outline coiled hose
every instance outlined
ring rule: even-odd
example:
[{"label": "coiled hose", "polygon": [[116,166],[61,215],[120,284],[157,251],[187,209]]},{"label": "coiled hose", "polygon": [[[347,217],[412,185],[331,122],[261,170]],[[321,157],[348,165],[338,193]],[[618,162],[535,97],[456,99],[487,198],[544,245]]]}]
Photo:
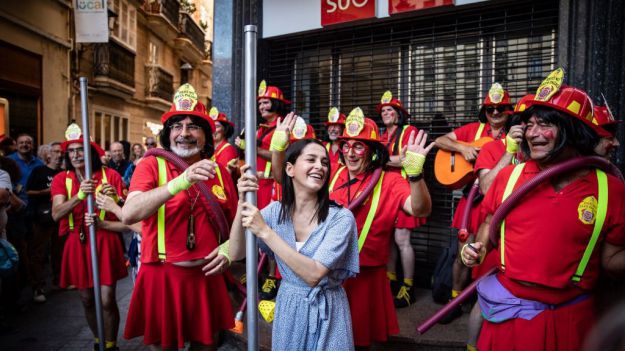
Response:
[{"label": "coiled hose", "polygon": [[473,202],[475,198],[479,191],[479,177],[473,183],[473,184],[468,195],[461,222],[461,227],[458,233],[458,240],[461,242],[466,242],[469,237],[468,227],[469,223],[470,214],[473,206]]},{"label": "coiled hose", "polygon": [[[525,195],[531,191],[541,183],[554,177],[575,169],[591,167],[600,169],[617,177],[622,181],[625,181],[619,169],[607,160],[597,156],[588,156],[575,158],[561,163],[542,171],[533,178],[516,189],[493,214],[489,228],[489,239],[495,246],[497,242],[501,223],[506,216]],[[477,285],[480,281],[497,271],[498,267],[492,267],[488,272],[465,288],[458,296],[450,301],[442,308],[424,322],[417,327],[417,332],[423,334],[426,332],[441,319],[466,300],[476,291]]]}]

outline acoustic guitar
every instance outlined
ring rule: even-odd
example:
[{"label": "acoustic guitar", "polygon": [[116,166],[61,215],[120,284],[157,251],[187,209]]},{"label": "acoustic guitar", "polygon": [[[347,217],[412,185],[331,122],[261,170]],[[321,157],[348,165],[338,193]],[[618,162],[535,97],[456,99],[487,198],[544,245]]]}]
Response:
[{"label": "acoustic guitar", "polygon": [[[439,183],[452,189],[458,189],[473,181],[475,179],[474,174],[474,164],[466,160],[461,153],[458,152],[439,149],[436,154],[434,164],[434,171],[435,177]],[[495,139],[488,137],[483,137],[470,143],[466,142],[459,142],[459,143],[476,147],[481,147],[487,143]]]}]

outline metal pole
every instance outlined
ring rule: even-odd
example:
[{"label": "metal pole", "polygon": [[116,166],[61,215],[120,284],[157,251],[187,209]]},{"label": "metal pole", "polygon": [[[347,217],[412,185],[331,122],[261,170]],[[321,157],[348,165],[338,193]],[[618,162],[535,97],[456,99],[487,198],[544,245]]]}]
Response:
[{"label": "metal pole", "polygon": [[[93,279],[93,288],[94,292],[97,327],[99,342],[99,351],[105,351],[105,344],[101,294],[99,270],[96,241],[96,229],[93,225],[89,227],[89,236],[91,255],[91,259]],[[85,179],[92,179],[92,173],[91,150],[89,132],[89,124],[87,104],[87,77],[80,77],[81,112],[82,118],[82,130],[84,154],[85,172]],[[94,212],[94,194],[89,194],[87,198],[88,214],[93,216]]]},{"label": "metal pole", "polygon": [[[244,30],[244,94],[245,138],[245,161],[250,167],[247,173],[256,174],[256,97],[255,93],[256,83],[257,28],[255,25],[245,25]],[[248,346],[248,351],[256,351],[259,349],[258,337],[258,310],[257,303],[258,299],[257,282],[257,270],[258,252],[256,238],[251,231],[246,230],[246,281],[248,308],[246,330],[247,328]],[[254,192],[249,192],[245,194],[245,201],[257,205],[257,194]]]}]

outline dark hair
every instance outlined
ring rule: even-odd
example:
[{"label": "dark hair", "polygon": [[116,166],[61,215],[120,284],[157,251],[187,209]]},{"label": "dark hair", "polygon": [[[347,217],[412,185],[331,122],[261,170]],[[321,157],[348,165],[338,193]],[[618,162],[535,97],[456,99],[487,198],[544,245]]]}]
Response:
[{"label": "dark hair", "polygon": [[282,191],[281,207],[279,217],[279,223],[284,223],[293,214],[296,196],[292,178],[286,174],[286,162],[291,163],[293,166],[301,155],[304,148],[310,144],[316,144],[322,147],[328,160],[328,167],[327,176],[322,187],[317,193],[317,202],[316,215],[318,224],[324,222],[328,215],[330,205],[339,206],[330,200],[329,195],[329,187],[331,171],[328,153],[323,144],[315,139],[303,139],[293,143],[287,148],[285,158],[285,166],[282,175]]},{"label": "dark hair", "polygon": [[[271,102],[271,108],[267,111],[276,113],[277,115],[282,117],[289,113],[290,109],[288,104],[284,103],[283,101],[272,98],[268,98]],[[260,114],[257,107],[257,112],[260,116]],[[262,121],[262,117],[257,120]]]},{"label": "dark hair", "polygon": [[16,142],[16,140],[8,136],[6,137],[0,141],[0,151],[3,155],[8,156],[10,149]]},{"label": "dark hair", "polygon": [[209,158],[213,156],[214,150],[212,130],[208,121],[200,117],[192,115],[175,115],[168,119],[165,123],[162,130],[160,131],[158,136],[160,144],[166,151],[171,151],[170,139],[171,126],[189,117],[193,123],[201,127],[204,132],[206,141],[202,153],[204,157]]},{"label": "dark hair", "polygon": [[1,169],[5,171],[9,174],[12,183],[16,183],[20,180],[21,176],[21,171],[16,161],[8,157],[2,156],[0,156],[0,169]]},{"label": "dark hair", "polygon": [[119,142],[123,147],[124,158],[125,160],[129,160],[130,159],[131,145],[128,141],[124,140],[120,140]]},{"label": "dark hair", "polygon": [[[571,116],[553,108],[539,105],[535,105],[528,108],[521,116],[522,121],[526,122],[534,115],[542,122],[555,125],[558,129],[558,135],[556,139],[554,148],[547,156],[546,161],[550,161],[557,157],[566,147],[572,147],[579,155],[586,156],[595,155],[594,150],[600,139],[598,135],[589,127],[575,117]],[[527,140],[524,138],[521,144],[521,150],[529,160],[530,152]]]},{"label": "dark hair", "polygon": [[[365,172],[370,172],[378,168],[384,168],[388,162],[390,158],[387,148],[383,144],[379,142],[371,141],[357,140],[366,144],[370,151],[369,153],[370,161],[365,170]],[[345,165],[345,159],[342,151],[339,155],[340,161]],[[364,156],[367,157],[367,155]]]},{"label": "dark hair", "polygon": [[[390,105],[396,113],[398,117],[397,124],[396,122],[397,127],[393,139],[389,138],[389,140],[394,140],[393,155],[399,155],[401,147],[399,147],[400,136],[403,131],[403,127],[407,124],[407,116],[402,110]],[[379,118],[382,119],[380,112]]]},{"label": "dark hair", "polygon": [[215,122],[220,124],[223,128],[224,132],[224,139],[229,139],[234,133],[234,128],[230,123],[224,122]]},{"label": "dark hair", "polygon": [[520,113],[516,113],[509,116],[504,126],[504,130],[507,134],[511,128],[512,127],[519,124],[523,123],[523,121]]},{"label": "dark hair", "polygon": [[[92,172],[94,173],[100,170],[103,165],[102,163],[99,155],[96,148],[92,145],[90,145],[91,159],[91,163],[92,167],[91,168]],[[64,153],[64,157],[66,168],[66,170],[70,171],[74,171],[75,169],[71,162],[68,151]],[[82,141],[79,145],[83,146]]]}]

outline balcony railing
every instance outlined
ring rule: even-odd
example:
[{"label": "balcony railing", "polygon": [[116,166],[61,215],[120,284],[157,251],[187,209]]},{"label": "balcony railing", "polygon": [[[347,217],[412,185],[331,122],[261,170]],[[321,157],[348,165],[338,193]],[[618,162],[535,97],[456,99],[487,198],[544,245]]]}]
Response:
[{"label": "balcony railing", "polygon": [[174,89],[173,88],[173,76],[164,70],[160,66],[153,64],[148,64],[146,67],[146,97],[152,97],[159,98],[169,102],[173,100]]},{"label": "balcony railing", "polygon": [[193,19],[189,14],[184,12],[180,12],[180,32],[181,32],[190,39],[193,44],[203,53],[205,52],[204,33],[202,29],[197,25]]},{"label": "balcony railing", "polygon": [[106,77],[133,88],[135,84],[134,78],[135,72],[135,67],[134,62],[135,58],[135,54],[112,40],[107,43],[99,44],[94,44],[94,73],[95,77],[102,76]]},{"label": "balcony railing", "polygon": [[178,0],[155,0],[151,2],[147,0],[143,6],[144,10],[149,13],[157,15],[159,14],[166,18],[175,28],[178,28],[179,22],[179,14],[180,4]]}]

